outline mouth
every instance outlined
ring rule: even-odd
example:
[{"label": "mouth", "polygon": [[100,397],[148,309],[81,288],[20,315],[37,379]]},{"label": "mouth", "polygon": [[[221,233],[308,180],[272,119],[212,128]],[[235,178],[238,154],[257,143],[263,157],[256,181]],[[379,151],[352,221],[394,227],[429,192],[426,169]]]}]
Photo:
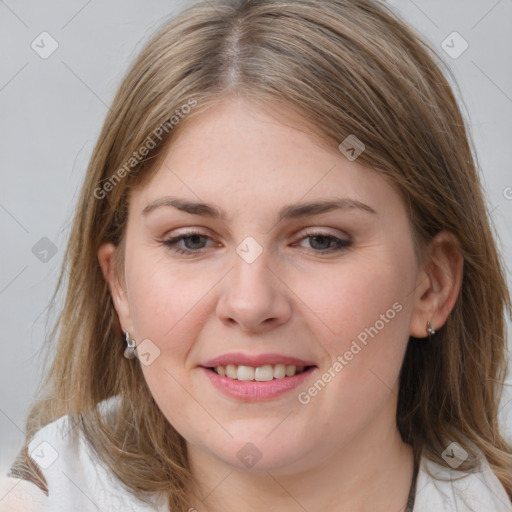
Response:
[{"label": "mouth", "polygon": [[269,364],[255,367],[246,365],[237,365],[233,364],[223,365],[219,365],[215,367],[208,367],[207,369],[216,373],[216,374],[229,379],[241,381],[248,381],[263,382],[292,377],[317,366],[310,365],[306,366],[289,365],[282,363],[273,365]]},{"label": "mouth", "polygon": [[232,398],[245,401],[257,401],[273,399],[299,386],[314,373],[318,366],[312,362],[277,354],[268,354],[257,356],[249,356],[242,354],[229,354],[208,361],[200,366],[211,384],[224,394]]}]

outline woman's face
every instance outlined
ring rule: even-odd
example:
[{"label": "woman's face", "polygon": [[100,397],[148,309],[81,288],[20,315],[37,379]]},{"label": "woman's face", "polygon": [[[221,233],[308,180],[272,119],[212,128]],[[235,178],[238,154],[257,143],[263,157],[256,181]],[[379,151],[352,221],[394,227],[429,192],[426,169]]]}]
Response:
[{"label": "woman's face", "polygon": [[[336,454],[355,454],[362,442],[374,449],[396,432],[395,419],[399,372],[414,319],[419,315],[415,307],[419,275],[407,213],[398,192],[376,172],[346,158],[340,151],[323,148],[309,135],[265,115],[243,100],[229,100],[196,117],[179,133],[162,166],[147,185],[133,193],[130,204],[124,269],[126,284],[115,301],[122,327],[138,342],[141,368],[153,396],[166,418],[187,441],[192,455],[239,467],[284,472],[313,467]],[[337,203],[329,208],[311,204]]]}]

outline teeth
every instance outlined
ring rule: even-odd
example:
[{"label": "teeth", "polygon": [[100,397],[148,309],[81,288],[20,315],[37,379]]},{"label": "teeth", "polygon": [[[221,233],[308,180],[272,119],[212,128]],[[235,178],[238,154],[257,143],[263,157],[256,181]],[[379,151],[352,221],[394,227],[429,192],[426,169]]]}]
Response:
[{"label": "teeth", "polygon": [[238,366],[237,373],[237,379],[243,381],[249,381],[254,380],[255,374],[255,370],[253,367],[245,366],[241,366]]},{"label": "teeth", "polygon": [[272,366],[270,365],[264,365],[266,366],[258,367],[256,368],[254,374],[255,372],[255,380],[258,381],[268,381],[273,380],[274,376],[274,371]]},{"label": "teeth", "polygon": [[285,377],[286,373],[286,365],[282,364],[278,364],[274,366],[274,378],[278,379],[283,378]]},{"label": "teeth", "polygon": [[286,368],[286,376],[288,376],[289,377],[294,375],[296,371],[296,366],[292,365],[287,365]]},{"label": "teeth", "polygon": [[233,379],[237,379],[237,366],[233,365],[228,365],[227,364],[225,373],[227,377]]},{"label": "teeth", "polygon": [[260,366],[255,368],[250,366],[230,364],[226,366],[218,366],[214,369],[217,374],[233,379],[243,381],[256,381],[260,382],[287,377],[291,377],[304,371],[305,367],[303,366],[288,365],[282,364]]}]

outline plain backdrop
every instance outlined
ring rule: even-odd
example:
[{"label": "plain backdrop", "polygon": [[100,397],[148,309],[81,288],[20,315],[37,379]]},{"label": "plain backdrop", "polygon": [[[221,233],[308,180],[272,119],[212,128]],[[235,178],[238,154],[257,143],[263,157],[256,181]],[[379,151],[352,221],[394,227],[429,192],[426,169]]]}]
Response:
[{"label": "plain backdrop", "polygon": [[[70,0],[66,1],[0,0],[0,142],[0,220],[1,242],[0,291],[1,344],[0,367],[0,471],[4,473],[21,447],[24,437],[24,421],[41,375],[41,348],[45,342],[48,305],[56,283],[73,209],[91,152],[109,105],[127,67],[153,31],[167,18],[190,2],[175,0]],[[455,74],[468,115],[481,167],[482,178],[505,263],[512,256],[512,172],[512,77],[510,56],[512,48],[512,0],[395,0],[390,3],[437,48]],[[506,387],[499,414],[507,437],[512,441],[512,394]],[[44,54],[57,45],[56,50],[49,56]]]}]

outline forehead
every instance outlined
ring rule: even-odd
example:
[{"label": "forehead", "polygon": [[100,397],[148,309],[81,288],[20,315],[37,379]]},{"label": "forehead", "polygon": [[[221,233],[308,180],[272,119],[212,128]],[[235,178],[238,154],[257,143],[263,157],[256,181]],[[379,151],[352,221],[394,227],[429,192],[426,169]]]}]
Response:
[{"label": "forehead", "polygon": [[230,212],[250,208],[253,212],[279,208],[279,215],[283,214],[283,207],[292,203],[345,199],[346,207],[351,200],[352,206],[363,204],[376,211],[379,205],[400,202],[399,195],[392,185],[375,171],[347,159],[337,148],[324,145],[302,125],[299,118],[292,119],[287,111],[281,122],[278,111],[271,115],[242,100],[229,100],[214,106],[188,121],[173,140],[160,167],[150,181],[140,190],[135,199],[137,209],[141,212],[153,203],[170,196],[202,204],[202,212],[209,216],[212,211],[225,221]]}]

